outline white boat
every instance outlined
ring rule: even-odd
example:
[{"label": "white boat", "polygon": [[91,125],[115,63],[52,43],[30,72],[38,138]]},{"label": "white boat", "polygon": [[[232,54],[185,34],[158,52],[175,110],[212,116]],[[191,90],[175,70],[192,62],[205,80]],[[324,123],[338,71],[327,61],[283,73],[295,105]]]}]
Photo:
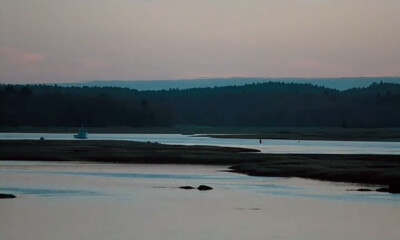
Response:
[{"label": "white boat", "polygon": [[88,138],[88,134],[87,130],[83,129],[85,128],[80,128],[77,134],[74,135],[74,138],[77,139],[86,139]]}]

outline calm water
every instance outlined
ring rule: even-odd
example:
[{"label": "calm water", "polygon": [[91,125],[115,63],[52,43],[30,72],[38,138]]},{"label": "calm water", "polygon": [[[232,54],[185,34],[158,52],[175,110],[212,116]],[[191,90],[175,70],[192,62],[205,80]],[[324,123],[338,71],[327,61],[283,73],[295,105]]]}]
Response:
[{"label": "calm water", "polygon": [[[259,139],[222,139],[206,137],[175,134],[89,134],[89,139],[94,140],[116,140],[139,141],[144,142],[148,141],[166,144],[197,145],[227,146],[238,147],[243,147],[257,149],[265,153],[315,153],[338,154],[400,154],[400,142],[379,142],[347,141],[320,141],[304,140],[300,141],[294,140],[272,140],[264,139],[262,144],[259,144]],[[0,139],[38,139],[43,136],[46,139],[68,140],[73,139],[73,134],[34,133],[0,133]]]},{"label": "calm water", "polygon": [[[399,239],[400,233],[400,195],[393,195],[386,193],[366,193],[347,191],[361,186],[290,178],[277,178],[253,177],[220,171],[225,167],[166,165],[144,165],[73,163],[24,162],[2,161],[0,165],[0,192],[18,194],[16,199],[0,200],[0,240],[26,239],[37,240],[50,239],[54,240],[81,239],[167,239],[296,239],[364,239]],[[211,191],[183,190],[176,187],[184,185],[198,186],[204,183],[215,188]]]}]

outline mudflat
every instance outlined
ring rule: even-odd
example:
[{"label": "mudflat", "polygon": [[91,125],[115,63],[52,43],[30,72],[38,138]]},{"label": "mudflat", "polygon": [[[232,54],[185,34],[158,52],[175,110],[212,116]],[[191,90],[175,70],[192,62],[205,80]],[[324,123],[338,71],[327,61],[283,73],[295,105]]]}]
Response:
[{"label": "mudflat", "polygon": [[257,176],[296,177],[333,181],[389,185],[400,181],[400,155],[352,155],[330,154],[260,154],[257,150],[241,148],[206,146],[195,146],[167,145],[149,142],[147,143],[127,141],[99,141],[91,140],[85,141],[63,140],[1,140],[0,145],[0,160],[80,161],[118,163],[177,164],[229,165],[232,171]]}]

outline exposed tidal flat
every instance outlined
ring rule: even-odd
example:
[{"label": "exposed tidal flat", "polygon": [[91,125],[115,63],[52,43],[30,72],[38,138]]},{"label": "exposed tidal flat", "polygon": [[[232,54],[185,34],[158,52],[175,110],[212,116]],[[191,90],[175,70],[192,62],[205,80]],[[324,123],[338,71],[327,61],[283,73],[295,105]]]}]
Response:
[{"label": "exposed tidal flat", "polygon": [[259,153],[258,150],[234,147],[168,145],[148,142],[93,140],[78,141],[70,140],[0,140],[0,160],[25,160],[48,161],[83,161],[125,163],[172,164],[228,165],[232,171],[258,176],[293,177],[298,177],[332,181],[388,185],[397,184],[400,180],[400,155],[346,154],[273,154]]}]

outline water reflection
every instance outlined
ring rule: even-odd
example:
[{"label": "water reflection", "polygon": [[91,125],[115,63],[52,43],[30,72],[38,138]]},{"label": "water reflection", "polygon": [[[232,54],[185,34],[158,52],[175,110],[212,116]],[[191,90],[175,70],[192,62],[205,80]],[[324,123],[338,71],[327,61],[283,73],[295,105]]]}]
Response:
[{"label": "water reflection", "polygon": [[65,190],[61,189],[57,189],[35,188],[13,187],[0,187],[0,192],[11,192],[17,195],[21,194],[26,195],[30,195],[47,196],[45,197],[54,196],[105,196],[106,194],[98,192],[85,190],[80,190],[67,189]]},{"label": "water reflection", "polygon": [[[398,224],[400,220],[400,211],[399,196],[382,193],[362,193],[345,191],[356,186],[292,178],[262,178],[218,171],[224,167],[161,165],[140,165],[31,162],[16,162],[9,161],[0,163],[0,192],[16,193],[17,199],[0,200],[0,239],[12,240],[27,239],[33,240],[54,239],[58,240],[81,239],[91,240],[106,239],[163,239],[168,240],[201,239],[262,240],[266,239],[309,240],[334,240],[338,239],[367,240],[383,239],[388,240],[397,240],[400,235]],[[204,192],[194,190],[182,190],[177,187],[185,185],[196,186],[200,184],[211,185],[215,190]]]},{"label": "water reflection", "polygon": [[[177,165],[168,167],[161,165],[153,165],[147,166],[131,164],[127,165],[121,164],[89,164],[85,163],[75,164],[66,164],[63,169],[63,163],[53,164],[33,162],[18,163],[14,165],[12,160],[4,163],[0,169],[0,173],[3,179],[0,191],[18,194],[24,194],[46,196],[66,195],[77,196],[111,196],[115,195],[129,197],[136,191],[150,191],[148,188],[164,190],[165,195],[180,186],[189,185],[196,187],[203,184],[211,185],[216,189],[227,191],[245,191],[250,193],[298,198],[310,198],[337,201],[363,202],[400,205],[400,196],[386,193],[367,192],[347,191],[359,187],[343,183],[336,183],[295,178],[257,177],[218,171],[220,169],[207,167],[207,171],[201,171],[190,172],[190,167],[196,170],[197,166],[181,166]],[[6,180],[18,177],[44,179],[48,179],[47,183],[36,186],[30,182],[21,182],[17,188],[12,181]],[[177,170],[182,171],[189,173],[177,173]],[[73,180],[74,185],[67,184]],[[93,184],[97,182],[102,184]],[[11,184],[7,186],[7,182]]]}]

